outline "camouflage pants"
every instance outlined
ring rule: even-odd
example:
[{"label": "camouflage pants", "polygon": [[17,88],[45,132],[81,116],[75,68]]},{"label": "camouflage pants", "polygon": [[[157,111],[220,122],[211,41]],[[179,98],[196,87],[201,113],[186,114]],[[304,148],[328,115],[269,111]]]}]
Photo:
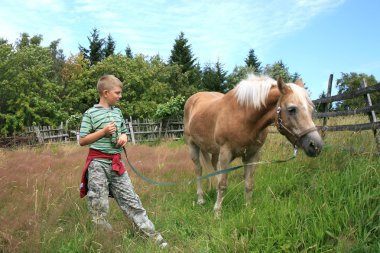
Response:
[{"label": "camouflage pants", "polygon": [[107,224],[111,227],[106,219],[109,209],[109,201],[108,199],[110,191],[125,215],[130,218],[139,229],[145,234],[150,237],[154,237],[157,236],[154,225],[147,216],[146,211],[143,207],[139,197],[135,192],[127,171],[123,175],[119,176],[117,172],[113,171],[111,163],[101,161],[93,160],[88,167],[88,206],[94,223],[102,225]]}]

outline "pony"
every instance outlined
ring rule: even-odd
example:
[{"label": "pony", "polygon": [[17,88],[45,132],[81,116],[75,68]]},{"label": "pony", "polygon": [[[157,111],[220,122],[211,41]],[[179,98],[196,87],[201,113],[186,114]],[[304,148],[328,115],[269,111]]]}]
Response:
[{"label": "pony", "polygon": [[[195,167],[195,173],[198,178],[202,175],[201,157],[216,170],[222,170],[228,168],[230,163],[237,157],[241,157],[244,165],[245,193],[245,204],[250,205],[252,201],[252,194],[254,183],[254,173],[259,157],[259,151],[266,139],[268,132],[268,126],[274,123],[278,131],[283,135],[296,147],[302,148],[307,156],[314,157],[319,155],[324,144],[312,119],[312,114],[314,107],[305,88],[302,79],[298,80],[294,83],[286,83],[279,77],[277,81],[267,76],[261,76],[249,75],[246,79],[241,81],[231,90],[225,94],[217,92],[198,92],[188,98],[184,107],[184,135],[190,151],[190,155]],[[222,207],[223,195],[227,188],[227,174],[222,174],[217,176],[217,197],[214,207],[215,216],[219,216]],[[197,204],[205,204],[201,180],[197,179]]]}]

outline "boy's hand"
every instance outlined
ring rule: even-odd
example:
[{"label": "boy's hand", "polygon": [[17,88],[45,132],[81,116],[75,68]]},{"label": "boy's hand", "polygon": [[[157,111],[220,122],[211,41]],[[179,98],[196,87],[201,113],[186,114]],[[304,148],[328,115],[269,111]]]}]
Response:
[{"label": "boy's hand", "polygon": [[128,141],[128,138],[126,134],[124,132],[123,135],[122,133],[117,141],[116,145],[119,146],[125,146]]},{"label": "boy's hand", "polygon": [[103,129],[103,130],[106,136],[108,134],[112,135],[114,132],[115,134],[116,128],[115,122],[111,122],[107,124]]}]

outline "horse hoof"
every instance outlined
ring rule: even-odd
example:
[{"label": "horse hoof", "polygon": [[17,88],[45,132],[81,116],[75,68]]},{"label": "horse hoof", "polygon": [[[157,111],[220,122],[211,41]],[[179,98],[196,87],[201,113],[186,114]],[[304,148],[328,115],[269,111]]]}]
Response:
[{"label": "horse hoof", "polygon": [[214,219],[219,220],[221,217],[221,212],[222,211],[218,210],[214,212]]}]

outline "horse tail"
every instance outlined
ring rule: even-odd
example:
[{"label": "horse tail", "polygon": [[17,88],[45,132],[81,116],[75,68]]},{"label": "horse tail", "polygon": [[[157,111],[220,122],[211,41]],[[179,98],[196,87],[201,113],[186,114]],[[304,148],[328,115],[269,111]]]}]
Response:
[{"label": "horse tail", "polygon": [[207,170],[207,171],[211,171],[214,170],[214,169],[211,162],[210,155],[210,154],[204,151],[201,151],[200,154],[200,158],[201,166]]},{"label": "horse tail", "polygon": [[[210,156],[212,155],[204,151],[201,151],[200,154],[200,161],[201,165],[204,169],[203,175],[204,174],[206,174],[211,171],[215,171],[215,169],[212,164]],[[216,185],[216,181],[213,181],[216,179],[212,179],[216,177],[214,177],[208,180],[209,184],[208,184],[209,189],[216,188],[212,185]]]}]

